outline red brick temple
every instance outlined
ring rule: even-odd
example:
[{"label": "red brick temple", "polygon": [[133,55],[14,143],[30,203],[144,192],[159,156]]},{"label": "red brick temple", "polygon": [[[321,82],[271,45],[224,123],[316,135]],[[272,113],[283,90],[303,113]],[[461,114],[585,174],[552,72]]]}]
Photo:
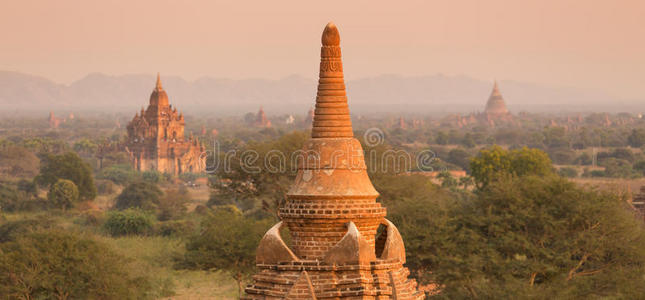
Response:
[{"label": "red brick temple", "polygon": [[183,115],[170,105],[166,91],[163,88],[158,74],[155,88],[151,94],[148,107],[135,115],[126,127],[128,135],[125,144],[125,150],[129,154],[133,167],[140,171],[154,170],[164,173],[176,175],[183,173],[204,171],[204,164],[201,160],[201,155],[205,149],[198,139],[191,135],[187,140],[184,134],[185,121]]}]

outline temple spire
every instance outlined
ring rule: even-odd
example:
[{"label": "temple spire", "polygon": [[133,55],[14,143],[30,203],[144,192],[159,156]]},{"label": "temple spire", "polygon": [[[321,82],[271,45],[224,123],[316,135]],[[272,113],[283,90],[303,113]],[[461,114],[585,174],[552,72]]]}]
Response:
[{"label": "temple spire", "polygon": [[156,90],[161,90],[163,89],[160,78],[160,74],[159,71],[157,75],[156,86]]},{"label": "temple spire", "polygon": [[330,22],[324,29],[321,39],[322,45],[318,89],[313,122],[312,135],[313,138],[334,138],[353,137],[353,133],[346,94],[342,64],[339,32],[336,26]]}]

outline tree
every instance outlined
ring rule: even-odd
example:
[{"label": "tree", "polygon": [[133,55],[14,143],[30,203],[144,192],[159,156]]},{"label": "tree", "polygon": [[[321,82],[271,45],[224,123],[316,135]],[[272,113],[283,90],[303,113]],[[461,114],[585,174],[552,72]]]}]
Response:
[{"label": "tree", "polygon": [[124,185],[129,182],[133,181],[137,174],[132,168],[129,164],[114,164],[104,168],[100,170],[100,171],[97,175],[97,179],[105,179],[110,180],[116,184]]},{"label": "tree", "polygon": [[238,284],[238,291],[241,296],[242,289],[242,281],[253,272],[255,265],[255,252],[261,238],[271,225],[268,221],[260,221],[244,217],[238,209],[233,206],[218,207],[213,214],[205,219],[201,225],[202,229],[199,234],[191,237],[187,243],[185,256],[181,267],[206,270],[217,269],[229,272]]},{"label": "tree", "polygon": [[13,184],[0,182],[0,211],[5,211],[9,212],[40,209],[45,208],[47,203],[34,195],[33,191],[26,191],[22,189],[21,185],[18,184],[18,190]]},{"label": "tree", "polygon": [[79,192],[76,186],[72,181],[63,179],[59,179],[56,183],[51,185],[47,197],[51,204],[58,208],[65,209],[73,207],[75,203],[79,201]]},{"label": "tree", "polygon": [[448,144],[449,140],[449,139],[448,135],[444,132],[443,131],[439,131],[435,139],[435,143],[439,145],[444,145]]},{"label": "tree", "polygon": [[505,176],[516,176],[535,175],[544,176],[553,174],[553,170],[550,159],[546,153],[538,149],[523,148],[508,151],[498,146],[493,146],[490,148],[481,150],[478,156],[472,159],[471,164],[471,174],[477,186],[481,188],[498,179]]},{"label": "tree", "polygon": [[155,210],[159,204],[160,198],[163,194],[163,193],[156,184],[146,181],[140,181],[129,184],[116,199],[115,208],[121,210],[131,208],[136,208],[146,210]]},{"label": "tree", "polygon": [[179,218],[187,212],[186,204],[190,202],[191,198],[188,189],[184,186],[182,186],[178,189],[171,189],[166,191],[163,197],[161,197],[158,206],[158,220],[165,221]]},{"label": "tree", "polygon": [[97,149],[98,149],[98,145],[94,142],[86,138],[83,138],[74,143],[73,148],[76,152],[86,157],[91,156],[95,154]]},{"label": "tree", "polygon": [[86,163],[75,153],[68,152],[60,155],[53,155],[49,154],[44,157],[41,163],[40,173],[36,179],[40,185],[51,185],[55,183],[60,179],[66,179],[72,181],[78,188],[80,198],[84,200],[91,200],[95,198],[97,193],[92,174],[92,168]]},{"label": "tree", "polygon": [[32,177],[38,174],[39,166],[40,162],[37,156],[26,148],[12,145],[7,146],[0,146],[0,172],[15,177]]},{"label": "tree", "polygon": [[452,175],[449,171],[442,171],[437,175],[437,179],[441,179],[442,181],[441,186],[444,188],[456,188],[459,184],[457,180]]},{"label": "tree", "polygon": [[451,149],[446,160],[448,162],[456,165],[462,168],[467,171],[471,170],[470,169],[470,162],[471,154],[467,151],[463,149],[459,148]]},{"label": "tree", "polygon": [[141,299],[152,298],[148,291],[151,287],[148,278],[134,277],[128,270],[128,265],[125,258],[112,251],[109,247],[91,239],[80,237],[74,234],[55,230],[32,233],[20,237],[14,241],[0,243],[0,294],[9,299]]},{"label": "tree", "polygon": [[638,128],[640,129],[632,129],[631,133],[628,137],[628,142],[631,147],[639,148],[645,145],[645,129],[644,129]]},{"label": "tree", "polygon": [[466,133],[464,136],[463,140],[461,142],[462,145],[468,148],[474,148],[476,145],[476,143],[474,139],[470,133]]},{"label": "tree", "polygon": [[294,181],[297,169],[298,157],[293,154],[300,150],[308,137],[307,132],[295,132],[284,135],[276,140],[258,143],[250,143],[239,151],[234,152],[235,156],[226,158],[226,153],[217,158],[220,163],[215,173],[217,179],[213,184],[214,189],[207,205],[233,204],[244,211],[262,208],[269,213],[277,214],[277,209],[285,199],[286,193]]},{"label": "tree", "polygon": [[601,165],[605,167],[604,176],[608,177],[619,178],[630,178],[638,176],[638,173],[634,172],[631,163],[627,160],[610,157],[603,160]]},{"label": "tree", "polygon": [[449,194],[424,190],[427,195],[419,195],[411,199],[406,198],[389,206],[390,218],[397,226],[405,241],[409,267],[422,283],[432,282],[441,287],[440,294],[433,297],[441,299],[540,299],[639,298],[645,291],[645,278],[639,275],[645,271],[645,228],[621,195],[584,188],[558,176],[539,177],[533,175],[501,177],[464,202]]},{"label": "tree", "polygon": [[[388,218],[396,225],[404,240],[407,257],[406,265],[422,284],[437,282],[435,275],[454,272],[456,277],[460,274],[457,261],[452,259],[454,254],[448,254],[460,246],[453,243],[458,242],[453,235],[458,226],[452,222],[453,214],[457,211],[458,197],[447,190],[430,183],[421,176],[396,176],[401,178],[398,183],[402,183],[401,188],[406,190],[399,194],[397,186],[391,185],[392,190],[386,186],[379,185],[375,187],[381,192],[385,187],[386,193],[385,204],[388,210]],[[438,273],[438,267],[446,264],[450,269],[444,268]],[[393,195],[397,199],[390,199]]]}]

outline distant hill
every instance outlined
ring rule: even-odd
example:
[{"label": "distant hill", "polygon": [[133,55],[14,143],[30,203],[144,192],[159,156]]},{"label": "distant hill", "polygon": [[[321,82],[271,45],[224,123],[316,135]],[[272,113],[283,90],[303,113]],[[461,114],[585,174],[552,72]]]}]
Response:
[{"label": "distant hill", "polygon": [[[44,78],[15,72],[0,71],[0,111],[41,111],[58,110],[73,111],[92,110],[125,112],[134,111],[147,104],[150,93],[154,87],[155,77],[150,74],[139,74],[116,76],[94,73],[68,85],[61,85]],[[351,110],[355,113],[406,113],[425,114],[466,113],[483,109],[492,87],[492,83],[464,76],[450,76],[438,75],[411,77],[391,75],[347,81]],[[162,81],[173,105],[188,113],[225,115],[238,114],[254,111],[263,105],[268,114],[287,113],[303,114],[315,103],[316,80],[293,75],[279,80],[254,79],[234,80],[205,77],[194,81],[188,81],[176,76],[166,76],[162,76]],[[500,89],[511,111],[557,112],[568,111],[606,111],[610,112],[627,111],[645,111],[645,101],[621,100],[599,92],[569,88],[546,87],[528,83],[512,81],[500,81]]]}]

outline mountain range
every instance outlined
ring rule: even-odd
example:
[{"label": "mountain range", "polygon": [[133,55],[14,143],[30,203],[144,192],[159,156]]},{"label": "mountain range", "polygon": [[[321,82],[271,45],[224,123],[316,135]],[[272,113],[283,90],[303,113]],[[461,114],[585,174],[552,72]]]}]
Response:
[{"label": "mountain range", "polygon": [[[0,111],[98,111],[131,112],[147,105],[149,96],[155,84],[155,74],[136,74],[112,76],[94,72],[68,85],[56,83],[45,78],[17,72],[0,71]],[[347,81],[351,112],[362,114],[376,113],[423,114],[467,113],[482,110],[492,89],[492,82],[476,79],[466,76],[449,76],[439,74],[426,76],[415,76],[384,75]],[[206,77],[191,81],[175,76],[162,75],[162,82],[172,104],[185,113],[201,114],[234,115],[257,111],[261,105],[269,115],[286,113],[303,114],[315,103],[316,80],[295,75],[277,80],[259,79],[236,80]],[[499,81],[500,89],[511,112],[527,111],[532,112],[584,112],[599,111],[616,112],[627,111],[632,112],[645,111],[645,101],[634,99],[619,99],[598,91],[561,87],[552,87],[510,80]]]}]

